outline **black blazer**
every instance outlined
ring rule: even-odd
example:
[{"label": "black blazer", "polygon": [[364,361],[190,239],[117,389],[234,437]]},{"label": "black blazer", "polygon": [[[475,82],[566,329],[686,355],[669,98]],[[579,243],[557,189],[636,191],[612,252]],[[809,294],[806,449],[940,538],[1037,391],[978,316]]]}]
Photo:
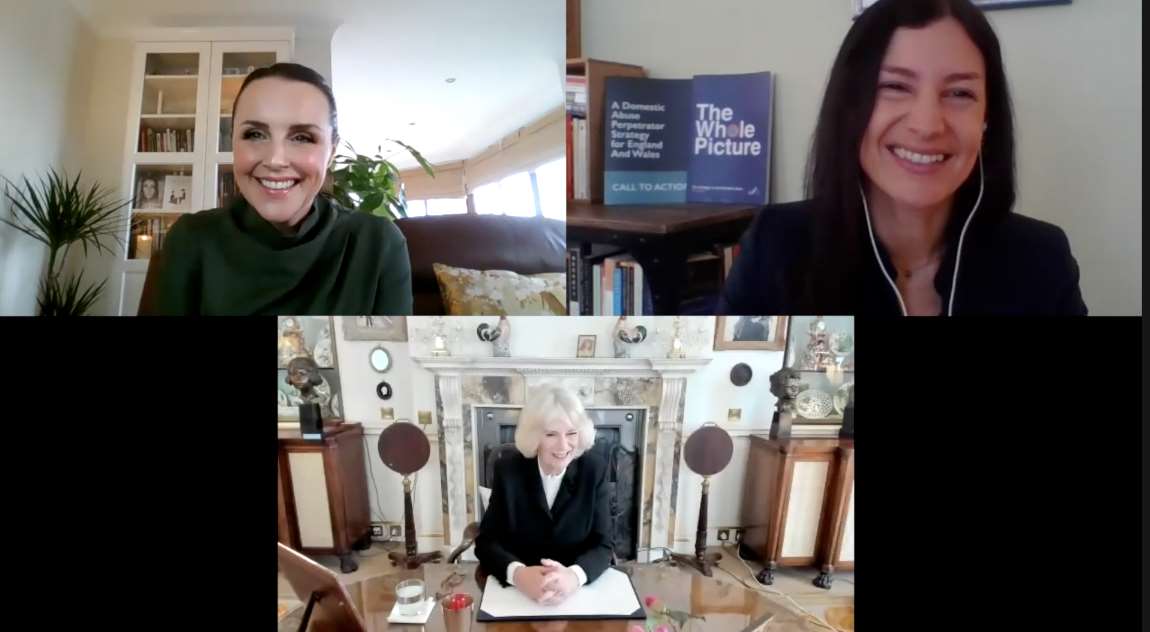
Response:
[{"label": "black blazer", "polygon": [[[1052,224],[1009,212],[996,221],[973,220],[963,245],[954,308],[955,314],[1008,315],[1087,315],[1087,309],[1079,289],[1079,269],[1064,231]],[[817,313],[819,305],[807,310],[787,303],[785,289],[798,264],[809,249],[812,225],[809,201],[770,205],[760,210],[740,242],[740,250],[720,297],[717,313],[723,315],[747,315]],[[868,238],[862,248],[860,300],[854,313],[900,315],[896,295],[883,276]],[[957,234],[951,236],[948,251],[939,267],[934,284],[946,314],[956,260]],[[877,247],[887,271],[894,268],[880,242]]]},{"label": "black blazer", "polygon": [[495,467],[489,506],[485,511],[476,540],[475,551],[483,570],[489,575],[498,578],[502,585],[507,585],[506,567],[515,560],[528,566],[539,565],[542,558],[552,559],[566,566],[578,564],[586,574],[588,582],[594,581],[609,565],[613,548],[608,502],[607,467],[601,457],[587,452],[571,462],[561,483],[552,508],[548,510],[537,460],[515,452],[499,460]]}]

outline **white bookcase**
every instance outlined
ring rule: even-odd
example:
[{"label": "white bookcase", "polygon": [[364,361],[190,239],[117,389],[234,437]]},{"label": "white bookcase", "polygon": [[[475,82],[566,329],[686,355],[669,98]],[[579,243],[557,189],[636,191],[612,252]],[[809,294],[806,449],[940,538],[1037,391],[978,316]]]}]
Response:
[{"label": "white bookcase", "polygon": [[236,194],[232,171],[231,130],[232,103],[246,75],[255,69],[291,59],[294,36],[290,29],[277,28],[225,29],[153,29],[140,33],[135,46],[129,106],[123,184],[124,198],[132,198],[123,258],[116,274],[120,282],[118,308],[119,315],[136,314],[151,253],[162,247],[167,229],[183,214],[227,205]]}]

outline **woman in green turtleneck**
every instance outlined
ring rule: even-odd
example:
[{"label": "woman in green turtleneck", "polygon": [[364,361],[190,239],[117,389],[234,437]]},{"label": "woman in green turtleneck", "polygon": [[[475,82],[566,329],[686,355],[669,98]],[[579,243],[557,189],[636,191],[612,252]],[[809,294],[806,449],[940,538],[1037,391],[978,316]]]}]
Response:
[{"label": "woman in green turtleneck", "polygon": [[392,222],[364,213],[346,210],[319,193],[338,145],[337,114],[333,93],[321,75],[299,64],[279,63],[250,73],[237,94],[233,109],[234,174],[240,196],[232,206],[182,216],[170,229],[160,256],[152,261],[140,308],[140,314],[185,315],[313,314],[328,315],[411,315],[412,301],[410,265],[405,239]]}]

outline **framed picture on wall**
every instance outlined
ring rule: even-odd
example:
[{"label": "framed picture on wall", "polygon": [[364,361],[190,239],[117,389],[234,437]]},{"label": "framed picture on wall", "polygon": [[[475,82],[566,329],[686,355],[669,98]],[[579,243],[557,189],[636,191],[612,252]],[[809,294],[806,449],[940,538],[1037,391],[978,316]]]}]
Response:
[{"label": "framed picture on wall", "polygon": [[[985,10],[1017,8],[1051,5],[1060,5],[1071,4],[1073,0],[971,0],[974,4]],[[853,0],[855,11],[855,17],[864,10],[877,2],[879,0]]]},{"label": "framed picture on wall", "polygon": [[407,341],[406,319],[402,316],[358,316],[343,318],[344,339],[351,341],[367,340],[374,341]]},{"label": "framed picture on wall", "polygon": [[332,334],[335,325],[331,316],[279,316],[278,321],[278,415],[280,423],[298,421],[298,406],[304,403],[301,393],[288,379],[288,368],[293,358],[301,357],[310,358],[318,369],[321,382],[314,390],[321,408],[321,413],[325,419],[343,419],[340,378],[335,346]]},{"label": "framed picture on wall", "polygon": [[788,322],[789,318],[785,316],[719,316],[716,321],[714,350],[784,350],[786,346]]}]

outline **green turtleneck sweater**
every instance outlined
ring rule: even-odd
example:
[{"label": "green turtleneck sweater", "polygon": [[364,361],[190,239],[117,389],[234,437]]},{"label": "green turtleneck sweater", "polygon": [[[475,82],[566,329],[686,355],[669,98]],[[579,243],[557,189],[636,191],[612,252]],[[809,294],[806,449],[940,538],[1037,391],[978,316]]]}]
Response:
[{"label": "green turtleneck sweater", "polygon": [[319,195],[295,235],[283,235],[245,202],[242,197],[229,207],[203,211],[182,216],[167,233],[156,271],[153,312],[165,315],[411,315],[412,308],[411,272],[405,238],[392,221],[343,208]]}]

